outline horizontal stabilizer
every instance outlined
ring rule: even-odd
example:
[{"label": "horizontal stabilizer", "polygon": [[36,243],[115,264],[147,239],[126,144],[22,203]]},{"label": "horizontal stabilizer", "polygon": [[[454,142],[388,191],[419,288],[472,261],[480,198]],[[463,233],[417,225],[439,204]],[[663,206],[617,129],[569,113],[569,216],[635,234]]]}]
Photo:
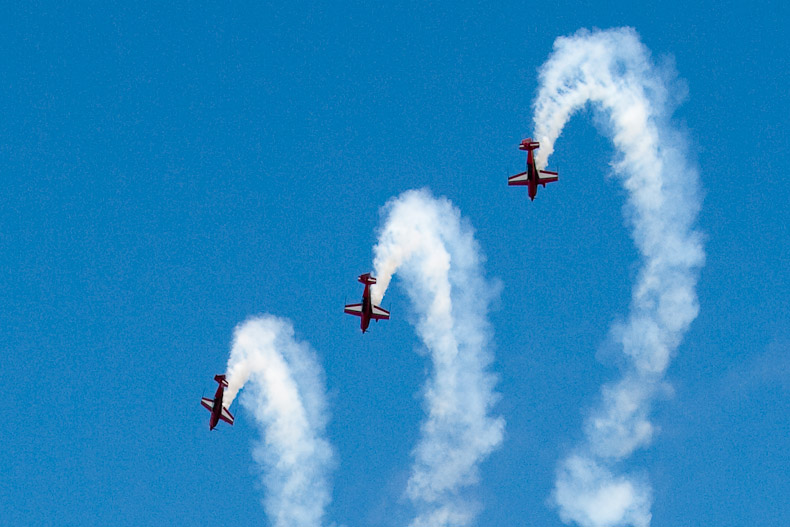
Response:
[{"label": "horizontal stabilizer", "polygon": [[519,149],[529,151],[534,150],[540,147],[539,142],[531,140],[531,137],[522,141],[519,146]]},{"label": "horizontal stabilizer", "polygon": [[233,425],[234,420],[234,416],[228,411],[228,409],[223,406],[222,411],[220,417],[221,419],[231,425]]},{"label": "horizontal stabilizer", "polygon": [[362,304],[350,304],[345,306],[344,311],[345,313],[350,314],[357,316],[361,316],[362,314]]},{"label": "horizontal stabilizer", "polygon": [[528,172],[524,172],[515,175],[508,178],[508,186],[524,186],[528,185]]},{"label": "horizontal stabilizer", "polygon": [[368,285],[376,284],[377,281],[375,277],[372,277],[370,273],[366,273],[359,276],[358,279],[359,282]]}]

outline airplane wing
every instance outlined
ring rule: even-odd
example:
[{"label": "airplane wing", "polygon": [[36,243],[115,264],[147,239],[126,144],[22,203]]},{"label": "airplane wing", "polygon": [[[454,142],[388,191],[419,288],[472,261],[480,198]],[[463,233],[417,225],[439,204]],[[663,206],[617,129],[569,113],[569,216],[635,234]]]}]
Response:
[{"label": "airplane wing", "polygon": [[344,311],[345,313],[350,314],[357,316],[362,316],[362,304],[350,304],[345,306]]},{"label": "airplane wing", "polygon": [[213,405],[214,403],[212,399],[207,398],[203,397],[201,400],[201,405],[210,411],[214,410],[213,409]]},{"label": "airplane wing", "polygon": [[374,305],[372,308],[371,318],[377,320],[386,320],[390,318],[390,313],[382,308]]},{"label": "airplane wing", "polygon": [[545,186],[546,183],[553,182],[558,180],[558,172],[539,170],[539,182]]},{"label": "airplane wing", "polygon": [[508,186],[524,186],[528,185],[528,172],[524,172],[517,174],[508,178]]},{"label": "airplane wing", "polygon": [[233,425],[234,420],[234,416],[228,411],[228,409],[223,406],[220,418],[221,419],[231,425]]}]

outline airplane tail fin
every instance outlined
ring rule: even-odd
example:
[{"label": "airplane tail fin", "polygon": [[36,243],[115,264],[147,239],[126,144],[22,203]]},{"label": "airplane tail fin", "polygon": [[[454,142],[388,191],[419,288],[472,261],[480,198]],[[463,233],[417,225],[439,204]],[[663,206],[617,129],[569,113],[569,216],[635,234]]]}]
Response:
[{"label": "airplane tail fin", "polygon": [[528,138],[523,140],[519,146],[519,150],[531,151],[536,149],[540,146],[539,142],[531,140],[533,138]]},{"label": "airplane tail fin", "polygon": [[225,373],[220,375],[215,375],[214,380],[220,384],[225,387],[228,387],[228,382],[226,381],[226,377]]},{"label": "airplane tail fin", "polygon": [[371,285],[376,283],[377,281],[375,277],[372,277],[370,273],[366,273],[359,276],[358,279],[359,282],[367,285]]}]

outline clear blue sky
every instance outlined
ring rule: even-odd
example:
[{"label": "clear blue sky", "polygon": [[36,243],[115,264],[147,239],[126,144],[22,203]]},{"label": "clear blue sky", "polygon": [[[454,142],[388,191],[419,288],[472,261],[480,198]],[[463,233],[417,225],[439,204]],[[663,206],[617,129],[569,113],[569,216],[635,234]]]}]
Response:
[{"label": "clear blue sky", "polygon": [[787,4],[776,2],[633,3],[505,2],[494,8],[458,1],[371,6],[369,2],[167,6],[96,3],[75,7],[42,1],[6,5],[0,24],[0,345],[5,393],[0,431],[0,495],[4,523],[22,525],[266,525],[250,445],[259,433],[239,406],[235,425],[211,433],[199,397],[214,391],[212,376],[224,369],[234,325],[263,311],[292,319],[299,338],[312,343],[326,371],[332,417],[328,435],[339,457],[328,520],[348,526],[391,526],[409,510],[402,494],[422,412],[417,398],[427,364],[410,325],[408,297],[396,285],[388,295],[394,318],[360,336],[357,320],[342,314],[343,300],[360,295],[355,276],[370,269],[379,209],[392,195],[423,185],[452,200],[476,228],[489,275],[505,285],[492,317],[500,402],[495,410],[507,420],[506,441],[482,466],[480,525],[562,525],[548,501],[557,463],[581,437],[582,421],[602,383],[617,378],[615,366],[595,359],[613,320],[626,314],[637,256],[622,219],[623,192],[608,175],[612,148],[584,111],[567,126],[550,163],[562,176],[530,203],[524,192],[506,187],[506,177],[524,167],[517,143],[529,134],[538,68],[550,54],[554,39],[583,27],[633,26],[657,58],[671,57],[689,92],[674,119],[687,132],[705,193],[699,224],[706,235],[707,260],[698,287],[701,309],[667,374],[676,393],[656,403],[652,419],[661,432],[631,463],[650,477],[654,491],[653,525],[784,526],[790,524],[790,345],[788,294],[790,191]]}]

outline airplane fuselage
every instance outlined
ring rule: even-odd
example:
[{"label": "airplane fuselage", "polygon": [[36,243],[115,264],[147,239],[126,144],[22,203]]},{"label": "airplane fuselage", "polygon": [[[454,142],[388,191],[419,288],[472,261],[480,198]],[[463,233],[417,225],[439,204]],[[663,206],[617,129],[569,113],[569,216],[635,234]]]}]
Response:
[{"label": "airplane fuselage", "polygon": [[213,430],[217,425],[219,421],[222,410],[222,402],[224,394],[224,386],[220,383],[215,394],[213,407],[211,412],[210,421],[210,430]]},{"label": "airplane fuselage", "polygon": [[536,169],[534,161],[533,151],[531,148],[528,152],[527,162],[528,182],[528,194],[529,198],[533,201],[537,193],[538,177],[537,169]]},{"label": "airplane fuselage", "polygon": [[372,303],[370,297],[370,284],[366,284],[363,293],[362,304],[362,308],[360,326],[363,333],[365,333],[369,326],[372,314]]}]

